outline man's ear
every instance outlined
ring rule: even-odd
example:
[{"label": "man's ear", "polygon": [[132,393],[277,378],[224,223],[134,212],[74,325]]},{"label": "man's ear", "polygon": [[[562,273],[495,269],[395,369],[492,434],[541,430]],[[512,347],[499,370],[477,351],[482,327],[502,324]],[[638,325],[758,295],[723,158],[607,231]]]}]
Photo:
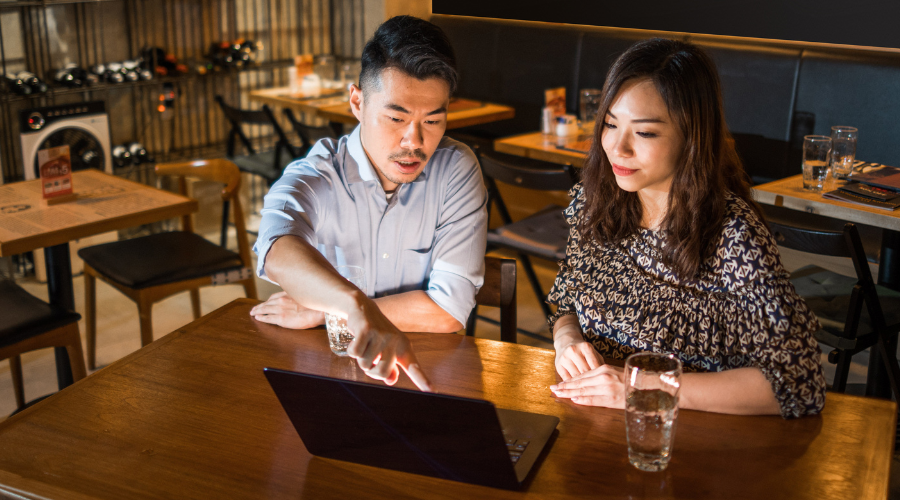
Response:
[{"label": "man's ear", "polygon": [[351,84],[349,88],[349,100],[351,111],[358,121],[362,123],[362,107],[364,104],[364,100],[363,93],[359,86],[355,84]]}]

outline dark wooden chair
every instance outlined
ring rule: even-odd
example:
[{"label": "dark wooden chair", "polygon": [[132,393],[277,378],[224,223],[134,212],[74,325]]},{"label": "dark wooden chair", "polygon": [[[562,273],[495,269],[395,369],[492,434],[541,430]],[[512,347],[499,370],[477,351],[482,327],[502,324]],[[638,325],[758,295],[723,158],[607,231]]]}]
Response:
[{"label": "dark wooden chair", "polygon": [[[480,319],[495,324],[499,324],[501,331],[501,340],[505,342],[517,343],[516,261],[511,259],[504,259],[493,257],[485,257],[485,268],[484,283],[475,298],[476,304],[469,316],[466,325],[466,336],[474,336],[476,319]],[[500,308],[500,322],[477,315],[479,305]]]},{"label": "dark wooden chair", "polygon": [[17,409],[25,407],[25,399],[22,368],[20,356],[27,352],[48,347],[65,347],[68,354],[74,382],[86,377],[85,365],[78,325],[81,316],[74,312],[51,305],[33,296],[10,280],[0,279],[0,348],[0,360],[9,359]]},{"label": "dark wooden chair", "polygon": [[328,126],[313,126],[307,125],[298,120],[290,109],[284,108],[283,112],[294,130],[301,139],[302,144],[298,151],[300,157],[305,157],[315,143],[324,138],[337,138],[332,127]]},{"label": "dark wooden chair", "polygon": [[856,278],[841,275],[814,265],[807,266],[792,273],[792,281],[797,291],[816,315],[822,328],[814,334],[819,342],[835,349],[828,354],[829,362],[836,364],[836,373],[832,389],[839,392],[845,391],[852,356],[871,347],[876,347],[885,366],[894,396],[900,401],[900,367],[896,358],[897,347],[892,339],[900,329],[900,293],[874,284],[858,230],[854,224],[848,223],[839,231],[804,226],[782,220],[770,221],[769,225],[774,238],[780,246],[817,255],[850,258],[856,273]]},{"label": "dark wooden chair", "polygon": [[524,165],[522,159],[512,156],[484,152],[479,147],[476,151],[483,173],[489,199],[489,207],[493,204],[504,224],[500,227],[487,232],[487,249],[506,248],[516,252],[544,314],[548,316],[552,313],[532,265],[530,256],[555,261],[564,260],[569,228],[563,214],[564,207],[553,204],[521,220],[513,222],[496,183],[503,183],[527,189],[546,191],[568,191],[578,180],[574,166],[529,160],[528,166]]},{"label": "dark wooden chair", "polygon": [[160,164],[156,166],[156,175],[176,177],[182,195],[186,195],[187,187],[185,176],[223,183],[222,199],[233,207],[233,222],[237,229],[238,253],[214,244],[194,233],[190,215],[182,217],[182,231],[161,233],[79,249],[78,255],[84,260],[85,314],[88,367],[95,368],[96,314],[95,281],[98,277],[127,296],[138,305],[142,346],[153,341],[152,318],[152,304],[170,296],[189,289],[195,319],[201,316],[199,287],[231,283],[242,284],[248,298],[257,299],[255,276],[239,193],[241,173],[235,164],[225,158]]}]

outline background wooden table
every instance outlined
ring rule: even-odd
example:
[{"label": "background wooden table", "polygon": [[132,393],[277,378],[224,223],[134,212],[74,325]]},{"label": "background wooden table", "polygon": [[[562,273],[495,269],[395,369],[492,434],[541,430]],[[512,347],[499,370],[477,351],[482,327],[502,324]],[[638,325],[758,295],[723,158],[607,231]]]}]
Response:
[{"label": "background wooden table", "polygon": [[589,141],[591,136],[581,135],[574,139],[561,139],[554,135],[534,132],[530,133],[507,137],[495,140],[494,149],[499,152],[550,162],[563,164],[568,163],[581,168],[586,160],[586,153],[565,149],[560,149],[557,145],[563,145],[575,141]]},{"label": "background wooden table", "polygon": [[[253,321],[247,312],[257,302],[241,298],[172,333],[0,424],[0,492],[28,497],[107,498],[487,498],[646,498],[885,498],[897,406],[893,402],[829,393],[823,415],[792,420],[775,417],[739,417],[682,410],[678,421],[672,462],[664,473],[644,473],[627,462],[624,415],[620,410],[584,407],[553,397],[547,386],[556,382],[553,351],[450,334],[409,334],[420,361],[439,392],[487,399],[502,407],[560,416],[558,433],[522,492],[506,491],[368,467],[309,456],[261,372],[267,366],[377,383],[365,377],[352,360],[331,355],[324,330],[291,331]],[[398,385],[413,388],[405,374]]]},{"label": "background wooden table", "polygon": [[[42,200],[40,180],[19,182],[0,186],[0,257],[18,254],[43,247],[47,272],[47,283],[50,303],[75,311],[71,264],[68,242],[102,233],[159,221],[196,212],[198,208],[197,201],[182,196],[91,169],[73,173],[73,189],[78,198],[74,201],[48,206]],[[56,348],[56,361],[60,389],[72,383],[72,379],[68,356],[64,348]]]},{"label": "background wooden table", "polygon": [[[290,97],[288,88],[273,88],[253,91],[249,94],[252,100],[281,107],[285,107],[298,111],[314,113],[319,117],[327,120],[333,124],[357,124],[356,117],[352,114],[349,104],[341,97],[336,97],[317,99],[299,99]],[[452,105],[447,117],[447,130],[492,122],[505,119],[513,118],[515,114],[514,108],[498,104],[479,102],[480,106],[470,107],[456,111],[452,110]]]}]

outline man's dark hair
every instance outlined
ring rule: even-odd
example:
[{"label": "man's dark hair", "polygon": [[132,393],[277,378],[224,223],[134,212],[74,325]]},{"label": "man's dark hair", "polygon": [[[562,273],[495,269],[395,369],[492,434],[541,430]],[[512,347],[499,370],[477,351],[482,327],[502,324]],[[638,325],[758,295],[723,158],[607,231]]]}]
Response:
[{"label": "man's dark hair", "polygon": [[451,43],[441,28],[425,20],[405,15],[391,18],[380,25],[373,36],[366,44],[363,50],[361,61],[360,88],[364,91],[380,88],[380,77],[383,70],[390,68],[395,68],[420,80],[432,78],[440,78],[448,83],[451,95],[456,91],[458,78],[455,57]]}]

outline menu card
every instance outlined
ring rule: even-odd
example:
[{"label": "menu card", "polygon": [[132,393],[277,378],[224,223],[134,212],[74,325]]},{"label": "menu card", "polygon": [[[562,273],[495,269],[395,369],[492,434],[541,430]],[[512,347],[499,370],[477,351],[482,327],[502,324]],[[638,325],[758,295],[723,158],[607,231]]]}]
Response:
[{"label": "menu card", "polygon": [[37,155],[42,189],[42,195],[45,200],[56,199],[73,194],[71,164],[69,146],[64,145],[57,147],[39,150]]}]

